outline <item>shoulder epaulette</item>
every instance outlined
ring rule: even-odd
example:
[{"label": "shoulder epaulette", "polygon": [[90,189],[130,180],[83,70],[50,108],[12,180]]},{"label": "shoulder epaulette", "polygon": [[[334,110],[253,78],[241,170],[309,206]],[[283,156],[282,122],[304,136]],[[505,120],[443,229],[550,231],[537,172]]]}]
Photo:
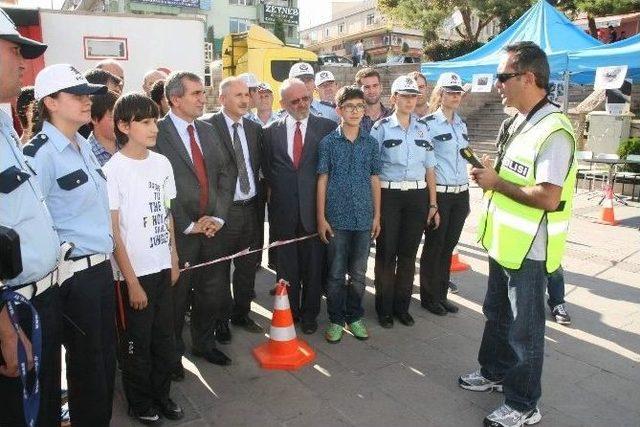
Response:
[{"label": "shoulder epaulette", "polygon": [[431,113],[433,114],[429,114],[423,117],[421,120],[426,123],[427,122],[433,120],[435,120],[435,113]]},{"label": "shoulder epaulette", "polygon": [[39,134],[32,138],[29,143],[24,146],[23,151],[23,155],[31,157],[35,157],[37,152],[49,139],[47,135],[43,133],[39,133]]},{"label": "shoulder epaulette", "polygon": [[379,120],[374,123],[373,128],[376,129],[382,124],[386,123],[390,120],[388,119],[390,118],[386,117]]},{"label": "shoulder epaulette", "polygon": [[335,104],[330,102],[324,101],[320,101],[320,104],[333,108],[337,107],[336,106]]}]

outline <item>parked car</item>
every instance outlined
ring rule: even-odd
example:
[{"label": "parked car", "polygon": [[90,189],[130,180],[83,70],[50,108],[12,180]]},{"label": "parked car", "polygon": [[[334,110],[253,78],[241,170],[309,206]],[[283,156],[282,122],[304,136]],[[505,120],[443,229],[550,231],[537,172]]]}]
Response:
[{"label": "parked car", "polygon": [[395,55],[387,58],[386,62],[379,64],[382,65],[396,65],[400,64],[419,63],[421,62],[421,59],[416,57],[407,56],[399,55]]},{"label": "parked car", "polygon": [[341,67],[352,67],[353,65],[351,60],[345,57],[340,56],[333,54],[328,54],[324,55],[319,55],[318,58],[319,65],[325,65]]}]

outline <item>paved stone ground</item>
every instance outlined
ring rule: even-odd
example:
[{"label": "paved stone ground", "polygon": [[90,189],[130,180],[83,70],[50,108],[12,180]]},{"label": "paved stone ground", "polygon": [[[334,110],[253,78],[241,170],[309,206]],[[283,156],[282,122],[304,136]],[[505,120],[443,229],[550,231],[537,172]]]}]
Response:
[{"label": "paved stone ground", "polygon": [[[268,371],[258,368],[250,350],[266,338],[234,329],[233,343],[221,347],[234,360],[232,365],[222,368],[188,355],[185,362],[188,372],[185,381],[173,384],[172,395],[185,408],[186,416],[181,423],[165,421],[165,425],[196,426],[368,426],[480,426],[485,415],[502,402],[502,394],[469,392],[458,388],[456,381],[459,374],[476,368],[476,357],[483,328],[482,306],[488,268],[486,257],[475,242],[474,233],[480,190],[472,189],[472,213],[464,230],[459,248],[462,257],[473,270],[453,275],[461,293],[450,298],[462,308],[457,315],[437,317],[419,307],[419,288],[415,287],[411,312],[416,320],[415,327],[407,328],[398,323],[391,330],[381,329],[375,320],[372,283],[373,257],[369,261],[367,294],[364,302],[371,339],[362,343],[346,334],[341,343],[332,346],[324,341],[322,331],[326,321],[325,304],[320,319],[320,329],[315,335],[303,337],[317,352],[316,361],[296,372]],[[581,192],[577,200],[564,266],[566,273],[566,297],[574,325],[565,328],[547,320],[541,426],[640,426],[640,251],[640,211],[637,206],[615,208],[621,225],[615,227],[598,224],[599,208]],[[273,273],[264,269],[258,274],[253,317],[268,328],[273,299],[267,294],[275,279]],[[118,384],[112,426],[136,425],[126,416],[126,402]]]}]

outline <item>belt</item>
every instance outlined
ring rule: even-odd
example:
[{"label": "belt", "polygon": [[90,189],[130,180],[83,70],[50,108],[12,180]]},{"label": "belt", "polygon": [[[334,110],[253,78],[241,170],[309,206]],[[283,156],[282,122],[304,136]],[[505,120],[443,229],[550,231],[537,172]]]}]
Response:
[{"label": "belt", "polygon": [[454,186],[442,185],[436,185],[436,191],[440,193],[460,193],[468,190],[469,186],[468,184],[465,184],[461,185]]},{"label": "belt", "polygon": [[[56,268],[39,280],[25,286],[24,287],[28,287],[30,286],[33,291],[30,299],[42,293],[51,287],[56,285],[58,282],[58,269]],[[19,286],[21,288],[24,286]]]},{"label": "belt", "polygon": [[403,191],[419,189],[423,189],[427,187],[427,183],[424,180],[420,181],[380,181],[381,188],[390,189],[394,189]]},{"label": "belt", "polygon": [[80,272],[109,260],[109,255],[105,254],[93,254],[95,255],[83,256],[63,261],[64,267],[65,268],[59,267],[59,272],[58,283],[62,284],[76,273]]},{"label": "belt", "polygon": [[248,199],[233,201],[233,205],[238,206],[247,206],[253,204],[256,200],[257,197],[255,196],[249,199]]}]

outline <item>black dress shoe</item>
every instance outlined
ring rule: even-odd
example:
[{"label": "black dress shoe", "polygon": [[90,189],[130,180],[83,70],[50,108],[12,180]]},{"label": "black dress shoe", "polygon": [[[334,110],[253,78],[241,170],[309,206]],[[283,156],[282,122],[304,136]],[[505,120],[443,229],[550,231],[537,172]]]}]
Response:
[{"label": "black dress shoe", "polygon": [[303,333],[309,335],[314,333],[317,331],[318,325],[317,321],[313,320],[311,321],[302,321],[302,326],[301,328]]},{"label": "black dress shoe", "polygon": [[231,342],[231,333],[229,327],[229,320],[219,320],[216,324],[214,334],[217,341],[222,344],[227,344]]},{"label": "black dress shoe", "polygon": [[170,420],[181,420],[184,416],[184,412],[182,408],[177,404],[169,398],[156,402],[161,414],[166,418]]},{"label": "black dress shoe", "polygon": [[388,315],[384,316],[379,316],[378,319],[380,326],[387,329],[392,328],[394,323],[393,318],[392,316]]},{"label": "black dress shoe", "polygon": [[445,299],[445,300],[440,303],[442,307],[444,307],[445,310],[450,313],[456,313],[459,311],[459,307],[453,303]]},{"label": "black dress shoe", "polygon": [[178,382],[183,381],[185,377],[185,373],[184,368],[181,363],[171,372],[170,376],[171,380],[171,381]]},{"label": "black dress shoe", "polygon": [[408,313],[403,313],[395,315],[400,322],[401,323],[406,326],[413,326],[415,322],[414,321],[413,317],[407,312]]},{"label": "black dress shoe", "polygon": [[231,323],[235,326],[241,327],[248,332],[253,333],[263,333],[265,329],[248,316],[244,316],[240,317],[231,319]]},{"label": "black dress shoe", "polygon": [[231,364],[231,359],[222,352],[214,348],[207,351],[201,351],[198,349],[193,348],[192,353],[194,356],[203,358],[209,362],[213,364],[219,365],[223,366]]},{"label": "black dress shoe", "polygon": [[424,308],[434,314],[441,316],[447,315],[447,311],[444,306],[439,303],[433,302],[425,302],[421,304],[423,308]]}]

